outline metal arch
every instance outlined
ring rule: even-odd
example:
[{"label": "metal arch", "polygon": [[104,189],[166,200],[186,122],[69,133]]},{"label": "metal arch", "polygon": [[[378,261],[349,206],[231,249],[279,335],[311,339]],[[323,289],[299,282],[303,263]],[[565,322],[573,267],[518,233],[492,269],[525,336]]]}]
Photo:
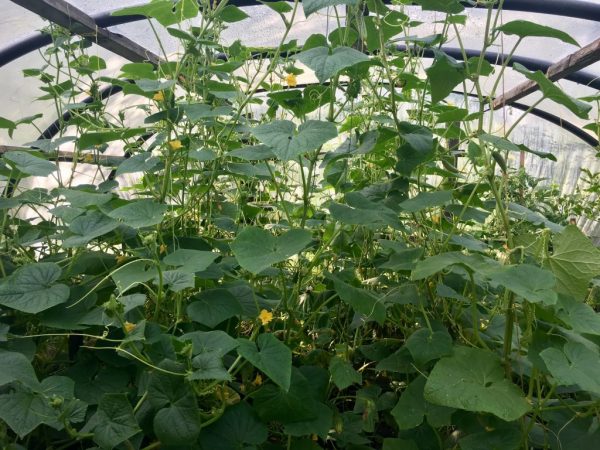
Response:
[{"label": "metal arch", "polygon": [[[588,1],[568,0],[504,0],[503,9],[517,11],[529,12],[577,18],[584,20],[600,21],[600,5]],[[10,46],[0,50],[0,68],[28,53],[39,49],[51,43],[51,36],[41,33],[26,38]],[[91,16],[99,27],[104,28],[144,20],[145,16],[136,15],[126,16],[112,16],[112,11]],[[238,6],[260,6],[257,0],[230,0],[230,4]],[[462,3],[467,7],[477,7],[467,1]],[[392,0],[384,0],[386,4]]]}]

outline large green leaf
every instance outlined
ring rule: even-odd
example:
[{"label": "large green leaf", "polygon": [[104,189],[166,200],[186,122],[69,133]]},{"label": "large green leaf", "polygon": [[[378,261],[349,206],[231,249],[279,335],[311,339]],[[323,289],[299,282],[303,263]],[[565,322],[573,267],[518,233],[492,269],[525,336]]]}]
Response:
[{"label": "large green leaf", "polygon": [[530,37],[541,37],[558,39],[566,43],[579,46],[576,40],[574,39],[568,34],[560,30],[537,23],[524,20],[515,20],[504,24],[495,29],[509,35],[515,35],[521,38]]},{"label": "large green leaf", "polygon": [[46,423],[55,424],[57,419],[58,411],[53,409],[49,403],[49,399],[35,392],[18,390],[0,396],[0,418],[21,438],[23,438],[41,424]]},{"label": "large green leaf", "polygon": [[225,368],[221,357],[215,352],[208,352],[204,353],[201,353],[195,356],[192,360],[192,367],[194,368],[194,372],[188,376],[188,380],[206,380],[229,381],[231,380],[231,376]]},{"label": "large green leaf", "polygon": [[40,388],[40,384],[29,360],[22,353],[0,350],[0,366],[3,368],[0,371],[0,386],[17,381],[24,385],[34,390]]},{"label": "large green leaf", "polygon": [[502,266],[496,261],[479,254],[466,255],[460,252],[449,252],[435,255],[418,262],[412,273],[412,280],[419,280],[430,276],[456,264],[466,267],[473,272],[485,272],[497,270]]},{"label": "large green leaf", "polygon": [[592,278],[600,275],[600,250],[594,246],[590,240],[574,225],[568,225],[563,232],[554,239],[553,244],[554,252],[548,260],[549,265],[557,280],[557,291],[581,300],[585,298]]},{"label": "large green leaf", "polygon": [[124,160],[118,167],[116,171],[116,176],[121,175],[129,173],[142,172],[149,172],[156,168],[160,163],[160,158],[153,156],[151,152],[145,152],[133,156],[129,158]]},{"label": "large green leaf", "polygon": [[147,261],[139,260],[134,260],[120,267],[113,272],[111,276],[120,293],[122,294],[133,287],[143,283],[145,283],[158,277],[158,270],[156,266],[150,265]]},{"label": "large green leaf", "polygon": [[564,345],[563,352],[555,348],[548,348],[540,352],[540,356],[543,360],[546,366],[554,378],[559,384],[567,386],[577,385],[582,389],[600,396],[600,379],[597,374],[600,374],[600,355],[595,351],[590,349],[583,344],[578,342],[568,342]]},{"label": "large green leaf", "polygon": [[205,428],[201,434],[200,441],[204,450],[228,450],[246,448],[255,448],[266,441],[268,436],[267,426],[260,421],[255,412],[245,401],[231,407],[227,408],[222,417],[214,423]]},{"label": "large green leaf", "polygon": [[411,199],[403,201],[400,206],[404,211],[411,212],[417,212],[429,208],[443,205],[453,199],[452,191],[435,191],[431,192],[421,192]]},{"label": "large green leaf", "polygon": [[589,116],[589,112],[592,108],[591,105],[582,101],[569,96],[560,89],[556,84],[549,80],[543,72],[539,70],[534,72],[529,71],[526,67],[518,63],[514,63],[513,68],[524,75],[527,78],[537,83],[544,96],[549,99],[566,107],[578,117],[586,120]]},{"label": "large green leaf", "polygon": [[507,421],[512,421],[519,418],[529,411],[530,407],[526,401],[522,392],[519,388],[504,378],[504,373],[499,360],[492,352],[480,349],[463,347],[456,347],[453,356],[443,358],[436,364],[429,377],[425,386],[424,395],[426,400],[434,404],[476,412],[486,412],[491,413]]},{"label": "large green leaf", "polygon": [[331,202],[328,207],[333,219],[346,224],[361,225],[388,226],[398,229],[402,227],[397,213],[380,202],[376,202],[366,197],[361,192],[349,192],[345,197],[347,205]]},{"label": "large green leaf", "polygon": [[204,271],[219,257],[219,254],[213,252],[188,249],[178,249],[166,256],[164,258],[162,262],[170,266],[178,267],[178,270],[192,273]]},{"label": "large green leaf", "polygon": [[300,61],[314,71],[316,76],[320,83],[323,83],[343,70],[356,64],[368,61],[369,57],[365,54],[349,47],[337,47],[332,50],[328,47],[320,46],[301,52],[293,57]]},{"label": "large green leaf", "polygon": [[502,285],[516,294],[533,303],[542,303],[545,305],[554,305],[557,301],[557,295],[554,289],[556,284],[556,280],[552,272],[527,264],[520,264],[501,268],[497,270],[486,272],[491,281]]},{"label": "large green leaf", "polygon": [[67,301],[70,293],[69,287],[63,284],[55,284],[61,275],[61,269],[56,263],[32,263],[18,269],[0,285],[0,304],[21,311],[35,314]]},{"label": "large green leaf", "polygon": [[223,356],[232,350],[238,347],[239,343],[228,334],[220,330],[206,332],[198,331],[187,333],[179,337],[179,340],[184,341],[191,341],[193,347],[192,354],[195,355],[202,353],[213,353],[219,356]]},{"label": "large green leaf", "polygon": [[47,160],[34,155],[28,152],[22,151],[12,151],[4,154],[3,159],[8,162],[17,169],[25,174],[29,175],[45,177],[54,172],[58,168],[55,164]]},{"label": "large green leaf", "polygon": [[65,198],[67,202],[69,202],[72,207],[83,208],[87,208],[91,206],[99,206],[105,204],[113,198],[113,194],[109,193],[93,192],[77,189],[71,189],[61,188],[57,190],[60,195]]},{"label": "large green leaf", "polygon": [[436,51],[436,56],[434,62],[426,71],[430,86],[431,92],[431,102],[434,104],[446,98],[453,90],[456,86],[464,81],[467,76],[464,63],[458,62],[453,58],[440,51]]},{"label": "large green leaf", "polygon": [[568,326],[575,331],[579,333],[591,334],[600,336],[600,313],[596,312],[590,305],[581,302],[571,297],[559,295],[559,300],[556,306],[557,311],[556,316]]},{"label": "large green leaf", "polygon": [[201,429],[201,421],[200,412],[196,402],[196,397],[190,393],[169,406],[159,410],[154,417],[153,424],[157,438],[166,445],[173,446],[186,446],[193,445],[200,433]]},{"label": "large green leaf", "polygon": [[124,222],[125,224],[134,228],[140,228],[152,226],[161,223],[168,209],[167,205],[157,203],[149,199],[142,200],[131,202],[112,211],[108,215],[113,218]]},{"label": "large green leaf", "polygon": [[214,289],[202,292],[194,296],[192,301],[187,308],[187,312],[192,320],[207,326],[213,328],[222,322],[232,317],[242,314],[243,310],[239,301],[227,289]]},{"label": "large green leaf", "polygon": [[112,449],[117,445],[141,431],[134,416],[133,409],[127,398],[127,394],[104,394],[100,401],[97,411],[80,432],[85,433],[94,432],[94,441],[102,448]]},{"label": "large green leaf", "polygon": [[315,150],[328,141],[337,136],[337,131],[335,123],[315,120],[309,120],[300,125],[297,130],[295,124],[288,120],[279,120],[260,125],[252,129],[252,133],[263,143],[273,148],[273,153],[280,159],[286,161],[295,160],[303,154],[309,151]]},{"label": "large green leaf", "polygon": [[234,241],[230,246],[237,260],[241,267],[253,273],[257,274],[274,264],[283,261],[300,252],[312,241],[312,234],[308,230],[294,229],[290,230],[281,235],[276,237],[266,230],[254,227],[245,227],[238,235]]},{"label": "large green leaf", "polygon": [[382,325],[385,321],[386,317],[386,309],[382,299],[375,294],[367,290],[355,287],[333,276],[331,278],[334,282],[335,289],[341,300],[349,305],[358,313],[363,315],[365,321],[375,321]]},{"label": "large green leaf", "polygon": [[111,232],[119,226],[119,222],[97,211],[92,211],[85,215],[80,216],[74,219],[70,224],[69,229],[74,235],[66,238],[63,242],[63,246],[67,247],[78,247],[83,246],[95,238]]},{"label": "large green leaf", "polygon": [[302,4],[304,11],[305,17],[309,17],[313,13],[321,9],[332,6],[341,5],[347,5],[354,6],[358,4],[361,0],[303,0]]},{"label": "large green leaf", "polygon": [[292,354],[289,348],[272,334],[263,334],[258,335],[256,344],[246,339],[239,339],[238,353],[258,369],[265,373],[270,379],[285,391],[289,390],[291,381],[292,363]]}]

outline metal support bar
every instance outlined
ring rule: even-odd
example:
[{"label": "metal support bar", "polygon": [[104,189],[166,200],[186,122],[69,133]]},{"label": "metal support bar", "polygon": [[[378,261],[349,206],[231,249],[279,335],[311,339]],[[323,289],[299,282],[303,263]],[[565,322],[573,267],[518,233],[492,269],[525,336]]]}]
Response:
[{"label": "metal support bar", "polygon": [[[547,68],[546,75],[550,80],[555,81],[567,77],[575,72],[600,60],[600,37],[598,39]],[[539,89],[538,84],[532,80],[528,80],[496,98],[492,104],[492,108],[495,109],[508,105],[534,92]]]},{"label": "metal support bar", "polygon": [[156,65],[161,61],[160,57],[127,38],[99,26],[94,19],[80,10],[74,7],[64,0],[10,0],[14,3],[33,12],[50,21],[71,31],[128,60],[135,62],[142,62],[147,61]]}]

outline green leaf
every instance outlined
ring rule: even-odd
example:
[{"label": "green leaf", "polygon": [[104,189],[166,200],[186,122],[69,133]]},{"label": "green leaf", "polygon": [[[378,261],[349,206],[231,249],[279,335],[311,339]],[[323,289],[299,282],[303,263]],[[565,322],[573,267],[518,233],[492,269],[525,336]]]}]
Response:
[{"label": "green leaf", "polygon": [[150,172],[160,164],[160,158],[152,156],[152,152],[145,152],[133,156],[129,158],[124,160],[118,167],[116,171],[116,176],[121,175],[129,173],[142,172]]},{"label": "green leaf", "polygon": [[147,63],[128,63],[121,66],[121,71],[120,78],[133,79],[143,79],[141,78],[151,79],[156,78],[155,68],[153,64]]},{"label": "green leaf", "polygon": [[285,161],[296,160],[303,154],[309,151],[316,150],[325,143],[337,136],[337,130],[335,124],[331,122],[313,120],[309,120],[300,125],[296,132],[296,127],[294,123],[288,120],[280,120],[271,122],[257,126],[250,131],[263,143],[273,148],[273,153],[280,159]]},{"label": "green leaf", "polygon": [[166,27],[181,22],[186,19],[190,19],[196,17],[199,11],[197,0],[178,0],[174,2],[167,0],[156,0],[147,4],[125,8],[113,12],[112,15],[117,16],[138,15],[142,15],[147,17],[156,19],[162,26]]},{"label": "green leaf", "polygon": [[268,97],[274,101],[283,108],[290,110],[298,117],[302,117],[312,112],[322,105],[330,102],[331,98],[331,90],[328,86],[318,85],[308,86],[301,90],[297,89],[292,90],[290,89],[268,93]]},{"label": "green leaf", "polygon": [[275,383],[285,391],[289,390],[291,381],[292,363],[292,354],[289,348],[272,334],[263,334],[258,335],[257,344],[245,339],[238,339],[240,345],[237,350],[239,354],[251,363],[255,367],[263,372]]},{"label": "green leaf", "polygon": [[88,149],[105,144],[112,141],[119,140],[125,140],[132,137],[140,135],[146,132],[146,128],[126,128],[128,129],[123,129],[111,131],[93,132],[85,133],[81,134],[78,140],[78,146],[80,150]]},{"label": "green leaf", "polygon": [[204,291],[194,296],[192,301],[187,308],[187,313],[193,321],[200,323],[209,327],[213,328],[222,322],[232,317],[241,315],[243,311],[241,304],[227,289],[213,289],[212,290]]},{"label": "green leaf", "polygon": [[193,355],[204,353],[214,353],[221,357],[238,347],[239,343],[229,335],[223,331],[219,330],[204,332],[198,331],[187,333],[179,337],[179,340],[184,341],[191,341],[193,346]]},{"label": "green leaf", "polygon": [[82,247],[95,238],[111,232],[119,226],[119,222],[97,211],[92,211],[84,215],[79,216],[70,223],[69,230],[76,236],[68,236],[63,242],[63,246],[67,248],[74,247]]},{"label": "green leaf", "polygon": [[534,154],[540,157],[544,158],[549,159],[556,162],[557,160],[553,154],[545,152],[541,152],[533,150],[529,148],[524,145],[517,145],[506,139],[502,137],[489,134],[483,133],[478,136],[483,141],[489,143],[493,145],[497,148],[501,150],[517,152],[523,151],[529,153]]},{"label": "green leaf", "polygon": [[337,47],[332,50],[327,47],[320,46],[301,52],[293,57],[314,71],[316,76],[320,83],[323,83],[343,70],[356,64],[363,62],[369,61],[369,57],[363,53],[348,47]]},{"label": "green leaf", "polygon": [[195,369],[193,373],[188,376],[188,380],[207,380],[230,381],[232,377],[225,368],[222,361],[221,356],[219,356],[217,352],[208,352],[204,353],[200,353],[192,359],[192,367]]},{"label": "green leaf", "polygon": [[449,267],[456,264],[466,267],[472,272],[487,273],[498,269],[502,267],[497,261],[479,254],[466,255],[459,252],[449,252],[435,255],[418,262],[412,273],[412,279],[417,280],[424,279]]},{"label": "green leaf", "polygon": [[406,346],[409,350],[413,358],[418,365],[422,366],[431,361],[439,358],[443,356],[449,356],[452,352],[452,338],[446,330],[440,331],[432,331],[427,328],[423,328],[411,334],[406,341]]},{"label": "green leaf", "polygon": [[57,421],[58,411],[53,409],[50,405],[48,399],[37,393],[18,390],[4,395],[0,395],[0,418],[21,438],[23,438],[41,424],[46,423],[60,430],[61,426]]},{"label": "green leaf", "polygon": [[40,384],[29,360],[22,353],[0,350],[0,364],[2,368],[0,372],[0,386],[17,381],[26,386],[34,390],[40,389]]},{"label": "green leaf", "polygon": [[576,40],[574,39],[568,34],[560,30],[533,22],[522,20],[516,20],[504,24],[496,28],[497,31],[500,31],[508,35],[515,35],[521,38],[530,37],[538,37],[555,38],[572,45],[579,46]]},{"label": "green leaf", "polygon": [[259,2],[260,3],[278,13],[283,14],[287,13],[293,10],[293,8],[285,1],[266,1],[258,0]]},{"label": "green leaf", "polygon": [[[178,292],[182,291],[186,289],[195,287],[195,279],[194,274],[186,271],[176,270],[170,270],[166,271],[163,271],[162,275],[163,277],[163,286],[167,286],[170,291],[174,292]],[[158,277],[153,281],[158,285],[159,281]]]},{"label": "green leaf", "polygon": [[153,265],[149,265],[148,261],[136,260],[135,261],[129,262],[115,270],[111,275],[113,281],[121,294],[122,294],[133,287],[154,279],[158,276],[158,269]]},{"label": "green leaf", "polygon": [[462,12],[464,8],[458,0],[414,0],[414,3],[421,5],[422,9],[426,11],[437,11],[446,13],[451,14],[457,14]]},{"label": "green leaf", "polygon": [[563,232],[554,239],[553,244],[554,251],[548,262],[550,268],[556,277],[557,281],[557,291],[581,300],[586,297],[591,279],[600,275],[600,250],[594,246],[590,240],[575,225],[568,225]]},{"label": "green leaf", "polygon": [[242,402],[230,407],[228,407],[222,417],[214,423],[203,429],[200,437],[200,441],[203,449],[218,450],[226,450],[248,448],[255,448],[263,443],[267,440],[268,434],[267,426],[259,420],[254,410],[245,402]]},{"label": "green leaf", "polygon": [[24,312],[35,314],[67,301],[70,293],[69,287],[63,284],[55,284],[55,281],[59,279],[61,275],[61,269],[56,263],[32,263],[18,269],[0,285],[0,304]]},{"label": "green leaf", "polygon": [[537,83],[545,97],[555,102],[564,106],[572,112],[579,118],[586,119],[589,117],[589,112],[593,107],[589,104],[569,96],[562,91],[559,87],[545,76],[542,71],[531,72],[525,67],[518,63],[514,63],[513,68],[527,78]]},{"label": "green leaf", "polygon": [[160,441],[166,445],[173,446],[186,446],[193,445],[199,436],[201,429],[201,421],[200,412],[196,402],[196,397],[191,393],[178,400],[173,404],[165,408],[160,409],[154,417],[153,424],[155,434]]},{"label": "green leaf", "polygon": [[11,151],[3,154],[3,159],[7,161],[18,170],[23,173],[29,175],[45,177],[56,171],[57,167],[54,163],[51,162],[25,151]]},{"label": "green leaf", "polygon": [[454,88],[465,80],[467,76],[464,63],[458,62],[453,58],[440,51],[435,51],[436,56],[434,62],[430,67],[426,69],[427,77],[429,81],[431,92],[431,103],[435,104],[444,99],[452,92]]},{"label": "green leaf", "polygon": [[228,23],[232,23],[244,20],[250,17],[242,10],[234,5],[227,5],[223,8],[222,8],[218,16],[223,21]]},{"label": "green leaf", "polygon": [[443,205],[446,203],[451,201],[453,197],[452,191],[434,191],[432,192],[421,192],[411,199],[401,202],[399,206],[405,211],[413,213],[429,208]]},{"label": "green leaf", "polygon": [[283,261],[300,252],[312,241],[312,236],[309,230],[293,229],[281,235],[276,237],[266,230],[254,227],[245,227],[238,235],[234,241],[230,246],[237,260],[241,267],[255,274],[258,274],[267,268],[276,263]]},{"label": "green leaf", "polygon": [[304,11],[305,17],[309,18],[308,17],[315,12],[321,9],[332,6],[341,5],[347,5],[354,6],[358,5],[360,0],[303,0],[302,4]]},{"label": "green leaf", "polygon": [[108,215],[113,218],[124,222],[125,224],[134,228],[140,228],[152,226],[161,223],[168,209],[167,205],[157,203],[149,199],[145,199],[131,202],[114,210],[109,212]]},{"label": "green leaf", "polygon": [[597,375],[600,373],[600,357],[597,352],[590,349],[583,344],[578,342],[568,342],[564,345],[563,352],[555,348],[547,348],[539,353],[550,373],[559,384],[566,386],[577,385],[582,389],[600,396],[600,380]]},{"label": "green leaf", "polygon": [[579,333],[590,334],[600,336],[600,313],[598,313],[589,305],[576,300],[572,297],[560,295],[556,308],[557,309],[556,316],[563,322],[573,330]]},{"label": "green leaf", "polygon": [[522,439],[520,428],[502,424],[499,428],[488,429],[488,427],[482,431],[472,433],[459,439],[460,450],[519,450]]},{"label": "green leaf", "polygon": [[424,397],[424,388],[427,380],[424,376],[420,376],[409,384],[407,388],[401,393],[399,401],[391,411],[393,417],[401,430],[406,430],[415,428],[422,424],[424,417],[427,416],[427,420],[430,425],[434,427],[439,427],[451,425],[451,415],[454,411],[454,409],[432,404],[426,401]]},{"label": "green leaf", "polygon": [[94,441],[102,448],[106,448],[111,449],[141,431],[134,416],[133,409],[127,398],[127,394],[116,394],[110,393],[102,396],[96,412],[80,432],[85,433],[94,432]]},{"label": "green leaf", "polygon": [[426,400],[434,404],[476,412],[487,412],[495,415],[506,421],[512,421],[518,419],[530,410],[522,392],[519,388],[504,378],[504,373],[499,360],[492,352],[474,348],[456,347],[453,356],[442,358],[435,366],[430,374],[426,384],[424,392]]},{"label": "green leaf", "polygon": [[113,198],[112,194],[108,193],[90,192],[78,189],[73,189],[59,188],[58,192],[72,207],[83,208],[87,208],[91,206],[99,206],[108,202]]},{"label": "green leaf", "polygon": [[386,309],[382,299],[378,297],[374,294],[364,289],[357,288],[335,277],[330,277],[334,282],[334,287],[341,300],[349,305],[358,313],[363,315],[365,321],[375,321],[382,325],[385,321],[386,317]]},{"label": "green leaf", "polygon": [[398,164],[396,168],[402,175],[410,175],[413,170],[421,164],[432,158],[435,153],[432,131],[428,128],[412,124],[405,122],[401,122],[401,136],[404,142],[398,150]]},{"label": "green leaf", "polygon": [[545,305],[554,305],[557,301],[557,295],[553,288],[556,284],[556,280],[552,272],[527,264],[519,264],[498,269],[487,273],[491,281],[502,285],[516,294],[533,303],[541,303]]},{"label": "green leaf", "polygon": [[390,226],[397,229],[403,228],[396,212],[379,202],[375,202],[366,197],[361,192],[351,192],[346,194],[345,199],[348,205],[339,204],[333,202],[329,204],[328,208],[333,219],[342,223],[358,225]]},{"label": "green leaf", "polygon": [[345,389],[353,384],[362,384],[362,375],[354,369],[350,362],[338,356],[334,356],[330,361],[329,366],[329,371],[330,371],[333,383],[341,390]]},{"label": "green leaf", "polygon": [[178,267],[178,270],[191,273],[200,272],[205,270],[219,257],[218,253],[207,251],[203,251],[188,249],[179,249],[164,257],[162,262],[167,265]]}]

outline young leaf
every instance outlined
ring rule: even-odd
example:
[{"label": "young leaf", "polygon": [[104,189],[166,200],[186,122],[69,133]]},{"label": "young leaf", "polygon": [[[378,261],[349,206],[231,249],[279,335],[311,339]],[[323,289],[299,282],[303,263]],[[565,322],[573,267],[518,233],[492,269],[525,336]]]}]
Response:
[{"label": "young leaf", "polygon": [[236,6],[231,4],[225,6],[218,15],[219,18],[225,22],[232,23],[244,20],[250,17],[245,12]]},{"label": "young leaf", "polygon": [[456,347],[453,356],[442,358],[435,366],[430,374],[425,386],[424,395],[426,400],[434,404],[476,412],[487,412],[495,415],[506,421],[512,421],[518,419],[530,410],[522,392],[517,386],[504,378],[504,372],[497,357],[490,351],[473,348],[461,347]]},{"label": "young leaf", "polygon": [[521,38],[530,37],[536,37],[555,38],[572,45],[579,46],[576,40],[574,39],[568,34],[560,30],[533,22],[522,20],[516,20],[504,24],[496,28],[497,31],[500,31],[508,35],[515,35]]},{"label": "young leaf", "polygon": [[241,267],[255,274],[258,274],[272,265],[285,260],[302,251],[312,240],[312,235],[308,230],[292,229],[279,236],[274,236],[268,231],[263,229],[252,227],[245,227],[230,245],[230,246],[237,260]]}]

